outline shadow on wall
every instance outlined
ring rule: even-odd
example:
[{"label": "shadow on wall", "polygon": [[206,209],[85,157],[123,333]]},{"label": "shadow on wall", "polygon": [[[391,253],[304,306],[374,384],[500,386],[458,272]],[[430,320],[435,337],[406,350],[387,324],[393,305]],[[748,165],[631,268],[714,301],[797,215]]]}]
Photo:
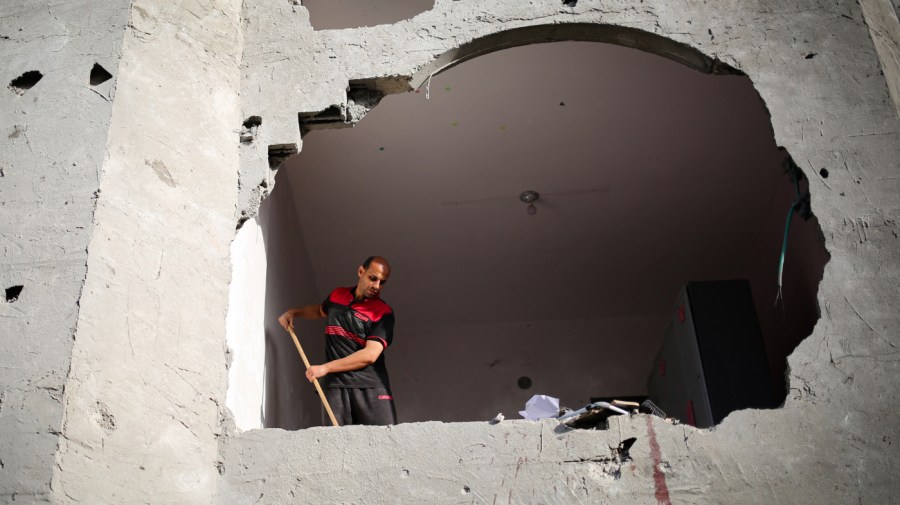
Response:
[{"label": "shadow on wall", "polygon": [[[274,190],[262,203],[259,214],[260,225],[267,245],[266,252],[269,267],[266,274],[265,326],[265,396],[262,427],[276,427],[286,429],[297,429],[321,424],[319,400],[315,390],[304,377],[304,366],[290,336],[277,322],[277,317],[289,308],[319,302],[320,298],[299,223],[289,180],[290,170],[282,170],[276,178],[277,183]],[[297,320],[295,324],[296,333],[309,359],[314,362],[319,361],[324,354],[323,324],[316,321]]]}]

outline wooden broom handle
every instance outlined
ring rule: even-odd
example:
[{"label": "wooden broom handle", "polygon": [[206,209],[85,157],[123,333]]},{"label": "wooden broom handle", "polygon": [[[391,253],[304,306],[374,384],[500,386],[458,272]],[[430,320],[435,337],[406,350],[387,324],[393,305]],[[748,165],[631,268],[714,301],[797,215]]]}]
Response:
[{"label": "wooden broom handle", "polygon": [[[322,401],[331,421],[336,428],[339,425],[333,413],[321,387],[317,379],[313,379],[313,383]],[[307,370],[310,368],[310,364],[306,356],[292,327],[288,326],[288,330]]]}]

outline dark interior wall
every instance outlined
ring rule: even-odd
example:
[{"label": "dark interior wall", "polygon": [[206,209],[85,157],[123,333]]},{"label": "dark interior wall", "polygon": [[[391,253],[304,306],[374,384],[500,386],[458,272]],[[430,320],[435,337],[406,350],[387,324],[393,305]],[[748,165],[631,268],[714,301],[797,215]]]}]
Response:
[{"label": "dark interior wall", "polygon": [[[624,109],[621,114],[600,113],[595,91],[579,95],[567,89],[568,108],[558,100],[559,90],[548,91],[528,80],[538,117],[558,120],[545,129],[527,128],[519,138],[504,129],[455,128],[459,124],[488,124],[481,116],[509,119],[508,108],[479,84],[490,74],[489,89],[520,73],[486,68],[461,76],[462,71],[490,61],[484,56],[443,74],[431,100],[416,94],[389,96],[354,129],[316,131],[305,137],[303,154],[283,165],[274,197],[292,186],[294,203],[280,203],[278,213],[295,205],[300,217],[280,216],[265,228],[280,231],[270,239],[270,288],[279,298],[267,300],[269,355],[276,355],[273,337],[285,334],[273,321],[287,307],[320,301],[345,271],[349,251],[363,248],[388,255],[396,270],[385,296],[398,313],[396,343],[387,352],[401,421],[476,420],[502,412],[513,416],[533,392],[556,396],[569,406],[584,404],[591,397],[644,394],[654,358],[664,338],[678,288],[690,282],[750,278],[776,389],[783,398],[784,357],[811,331],[816,319],[815,296],[821,272],[801,259],[817,227],[795,219],[785,277],[786,313],[774,308],[774,279],[786,212],[793,199],[793,187],[780,166],[783,155],[774,143],[769,116],[748,78],[703,76],[666,61],[647,60],[644,75],[657,75],[661,89],[643,89],[646,77],[610,89],[610,96],[627,97],[634,90],[645,110]],[[547,44],[530,47],[531,57],[517,56],[524,48],[494,53],[489,58],[511,57],[501,68],[530,69],[564,57],[596,66],[596,76],[575,74],[571,85],[591,87],[616,61],[625,71],[648,56],[620,48],[605,56],[586,51],[604,49],[603,44]],[[537,216],[529,217],[515,197],[520,189],[562,188],[544,193]],[[651,117],[625,133],[618,122],[596,124],[596,117]],[[283,286],[288,274],[322,281],[321,290]],[[303,340],[314,363],[322,357],[311,350],[322,343],[317,327]],[[589,119],[572,116],[574,102],[598,109]],[[520,391],[514,382],[522,375],[536,379],[532,391]],[[360,215],[378,216],[384,227],[361,226]],[[577,285],[602,287],[597,293],[568,294]],[[460,123],[458,116],[472,101],[481,105]],[[456,269],[449,280],[440,275],[448,257]],[[514,116],[510,124],[530,125],[534,116]],[[287,375],[269,367],[270,381],[284,381]],[[685,108],[685,100],[699,93],[705,99]],[[535,164],[539,150],[557,156]],[[299,372],[282,389],[303,383]],[[623,313],[640,322],[622,327]],[[466,325],[445,315],[464,313]],[[467,392],[464,402],[453,395],[457,387]],[[566,47],[572,54],[540,53]],[[641,165],[638,153],[656,153]],[[721,139],[712,134],[721,129],[733,132]],[[315,256],[316,272],[311,271],[308,250]],[[680,130],[696,131],[691,137],[677,137]],[[539,272],[540,283],[521,273]],[[647,125],[668,125],[650,134]],[[286,393],[276,397],[282,404],[293,397]],[[303,274],[293,272],[298,261],[303,263]],[[709,109],[727,114],[698,114]],[[477,158],[459,154],[479,151]],[[531,318],[556,321],[537,324]],[[484,272],[469,277],[455,273]]]},{"label": "dark interior wall", "polygon": [[[637,331],[662,344],[668,322],[668,306],[663,313],[629,317],[547,321],[499,322],[463,325],[406,325],[400,313],[393,346],[386,352],[401,422],[486,420],[501,412],[514,419],[532,394],[545,394],[560,398],[562,405],[576,408],[589,402],[591,397],[643,395],[655,356],[645,341],[638,345],[620,336]],[[286,169],[279,174],[279,186],[261,207],[260,218],[266,241],[268,263],[266,313],[266,403],[265,426],[292,429],[321,425],[321,406],[315,390],[304,380],[302,364],[289,336],[278,326],[276,319],[286,308],[319,302],[326,294],[318,289],[308,255],[289,182],[296,173]],[[774,185],[768,212],[759,216],[757,240],[745,268],[751,287],[770,365],[776,400],[785,398],[785,358],[811,331],[818,317],[816,294],[827,257],[816,219],[804,220],[798,215],[793,216],[784,274],[784,304],[774,305],[777,262],[787,212],[796,195],[787,175],[780,184]],[[321,322],[297,321],[298,335],[311,362],[321,362],[324,354]],[[521,389],[516,381],[524,375],[533,381],[530,389]]]},{"label": "dark interior wall", "polygon": [[[401,422],[433,420],[452,421],[486,420],[501,412],[508,417],[516,417],[532,394],[545,394],[560,398],[562,406],[579,407],[589,402],[590,398],[646,394],[646,383],[656,356],[653,350],[661,345],[669,322],[669,306],[658,314],[630,317],[551,321],[498,322],[489,324],[404,327],[400,318],[394,347],[388,353]],[[817,291],[828,256],[816,217],[805,220],[795,212],[792,218],[783,278],[783,301],[775,304],[777,269],[787,213],[797,195],[787,175],[771,187],[771,201],[766,212],[756,220],[756,243],[746,255],[734,258],[739,277],[749,279],[769,364],[776,404],[784,400],[786,358],[811,332],[818,318]],[[638,345],[620,336],[637,332],[658,343],[655,347],[642,340]],[[516,383],[520,376],[529,376],[534,386],[522,391]],[[699,278],[686,281],[716,280],[720,278]]]},{"label": "dark interior wall", "polygon": [[[621,336],[636,331],[657,337],[661,344],[666,322],[658,317],[616,317],[618,318],[501,322],[475,325],[405,326],[398,317],[394,344],[387,354],[399,419],[403,422],[434,420],[449,421],[468,421],[489,420],[499,412],[510,418],[519,418],[518,413],[533,394],[543,394],[559,398],[562,406],[578,408],[590,402],[591,397],[644,395],[653,355],[647,352],[647,342],[636,343]],[[518,379],[524,376],[532,380],[531,388],[523,389],[518,386]]]},{"label": "dark interior wall", "polygon": [[[265,315],[265,334],[266,342],[264,427],[277,427],[287,429],[296,429],[320,424],[320,401],[315,390],[305,379],[303,363],[289,334],[278,323],[276,318],[289,308],[320,302],[323,296],[316,287],[315,278],[306,249],[288,179],[292,175],[288,169],[278,173],[276,188],[260,207],[259,217],[265,240],[267,260]],[[306,355],[312,363],[319,362],[324,354],[323,325],[318,321],[296,320],[295,331]]]},{"label": "dark interior wall", "polygon": [[[749,274],[755,307],[764,339],[776,401],[781,404],[786,394],[786,358],[803,339],[810,335],[819,317],[817,297],[818,289],[829,256],[825,247],[821,229],[815,216],[805,220],[795,212],[791,219],[787,250],[783,271],[782,299],[776,304],[778,263],[788,211],[796,198],[796,191],[788,176],[784,174],[783,181],[774,187],[772,201],[768,213],[760,222],[759,238],[750,257]],[[807,191],[806,181],[801,181],[801,191]]]}]

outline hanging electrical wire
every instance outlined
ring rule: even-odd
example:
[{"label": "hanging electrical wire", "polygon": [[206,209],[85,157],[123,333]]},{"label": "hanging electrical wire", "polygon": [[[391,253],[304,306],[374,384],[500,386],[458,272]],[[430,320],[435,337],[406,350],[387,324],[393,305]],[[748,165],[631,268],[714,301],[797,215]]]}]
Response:
[{"label": "hanging electrical wire", "polygon": [[784,300],[782,291],[783,285],[783,270],[787,249],[790,226],[792,217],[795,212],[799,213],[805,220],[811,218],[810,194],[801,190],[800,182],[804,174],[788,154],[783,163],[783,167],[785,172],[790,178],[794,186],[796,195],[795,199],[790,208],[786,219],[782,245],[778,263],[777,284],[777,291],[775,301],[776,306],[780,300],[783,308]]}]

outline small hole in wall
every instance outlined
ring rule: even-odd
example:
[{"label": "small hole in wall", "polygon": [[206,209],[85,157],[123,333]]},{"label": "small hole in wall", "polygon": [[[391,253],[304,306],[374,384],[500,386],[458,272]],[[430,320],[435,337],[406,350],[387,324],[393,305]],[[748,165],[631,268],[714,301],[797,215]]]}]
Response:
[{"label": "small hole in wall", "polygon": [[262,122],[262,118],[259,116],[251,116],[243,122],[240,135],[240,141],[243,143],[251,142],[255,139],[257,130]]},{"label": "small hole in wall", "polygon": [[18,94],[23,95],[25,90],[32,88],[35,85],[42,79],[43,75],[38,71],[28,71],[11,81],[9,85],[9,89]]},{"label": "small hole in wall", "polygon": [[528,377],[527,376],[523,376],[518,379],[517,384],[520,389],[526,390],[532,387],[532,380]]},{"label": "small hole in wall", "polygon": [[17,285],[6,288],[5,292],[5,296],[6,302],[11,303],[16,301],[20,295],[24,287],[23,285]]},{"label": "small hole in wall", "polygon": [[829,171],[825,168],[824,167],[820,169],[820,172],[819,172],[822,178],[828,178],[829,175]]},{"label": "small hole in wall", "polygon": [[817,56],[817,53],[811,52],[807,54],[806,54],[804,58],[810,60],[808,59],[812,59]]},{"label": "small hole in wall", "polygon": [[95,63],[90,73],[90,86],[96,86],[107,81],[112,78],[112,74],[111,74],[99,64]]}]

